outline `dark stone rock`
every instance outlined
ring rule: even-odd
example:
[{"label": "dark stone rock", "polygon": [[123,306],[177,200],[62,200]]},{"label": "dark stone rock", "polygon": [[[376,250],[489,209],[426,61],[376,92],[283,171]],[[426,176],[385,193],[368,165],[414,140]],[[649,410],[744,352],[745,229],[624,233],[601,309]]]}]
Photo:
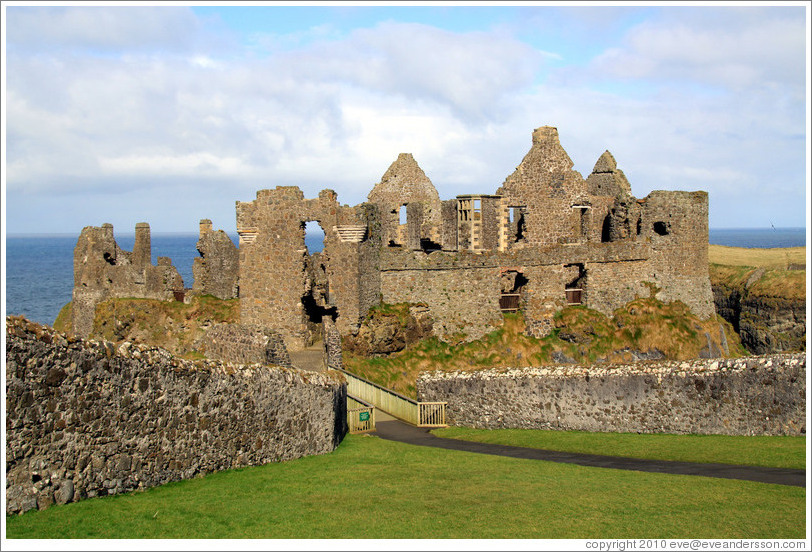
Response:
[{"label": "dark stone rock", "polygon": [[46,376],[45,381],[47,385],[52,386],[56,386],[60,385],[67,375],[65,371],[58,367],[54,367],[49,370]]},{"label": "dark stone rock", "polygon": [[56,503],[61,504],[65,504],[72,501],[75,493],[75,489],[73,481],[68,479],[62,481],[57,492],[55,494]]}]

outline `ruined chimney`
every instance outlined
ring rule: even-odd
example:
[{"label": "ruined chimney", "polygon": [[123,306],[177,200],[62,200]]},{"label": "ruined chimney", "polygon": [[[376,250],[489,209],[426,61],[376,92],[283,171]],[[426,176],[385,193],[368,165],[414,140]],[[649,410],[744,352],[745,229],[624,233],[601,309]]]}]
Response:
[{"label": "ruined chimney", "polygon": [[213,227],[212,221],[209,219],[201,219],[199,223],[199,233],[200,239],[206,234],[212,231]]},{"label": "ruined chimney", "polygon": [[548,126],[544,126],[534,130],[532,137],[532,141],[534,144],[547,142],[560,143],[558,132],[556,127]]},{"label": "ruined chimney", "polygon": [[144,222],[136,223],[135,232],[135,241],[132,256],[133,265],[137,267],[143,267],[151,264],[151,248],[150,227],[148,223]]}]

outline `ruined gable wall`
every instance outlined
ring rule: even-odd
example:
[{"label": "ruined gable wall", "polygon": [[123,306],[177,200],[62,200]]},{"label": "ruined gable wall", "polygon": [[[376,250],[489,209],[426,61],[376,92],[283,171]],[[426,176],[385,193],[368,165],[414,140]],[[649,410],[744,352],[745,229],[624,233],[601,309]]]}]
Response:
[{"label": "ruined gable wall", "polygon": [[14,317],[6,320],[6,362],[7,463],[6,514],[92,497],[122,493],[223,470],[332,452],[346,433],[346,383],[339,377],[264,366],[236,366],[214,361],[185,361],[161,349],[126,343],[118,348],[109,342],[74,340],[49,328]]},{"label": "ruined gable wall", "polygon": [[559,142],[557,129],[553,127],[541,127],[533,132],[532,147],[515,171],[508,177],[496,193],[505,197],[508,206],[526,206],[525,218],[526,222],[526,242],[530,245],[546,245],[578,241],[578,236],[575,232],[577,214],[572,210],[573,205],[583,202],[588,195],[585,181],[577,171],[571,170],[574,164]]},{"label": "ruined gable wall", "polygon": [[[439,243],[442,225],[442,205],[437,190],[410,153],[401,153],[383,175],[380,182],[376,184],[368,195],[368,200],[378,207],[383,242],[386,246],[390,241],[412,249],[419,249],[420,238],[428,239]],[[399,214],[400,206],[407,204],[407,211],[412,210],[412,219],[407,218],[407,224],[401,226]]]},{"label": "ruined gable wall", "polygon": [[112,224],[105,224],[101,227],[85,226],[78,239],[74,251],[74,284],[72,302],[72,330],[79,336],[88,336],[92,330],[96,304],[109,298],[130,297],[174,301],[174,291],[184,291],[183,279],[167,257],[159,257],[157,266],[151,264],[151,252],[150,229],[148,223],[137,223],[133,253],[122,250],[115,241]]},{"label": "ruined gable wall", "polygon": [[795,354],[720,360],[672,361],[632,365],[499,369],[471,372],[422,372],[416,383],[418,401],[447,401],[446,418],[449,424],[483,428],[518,428],[618,432],[723,434],[728,435],[804,435],[806,427],[806,358],[804,354]]}]

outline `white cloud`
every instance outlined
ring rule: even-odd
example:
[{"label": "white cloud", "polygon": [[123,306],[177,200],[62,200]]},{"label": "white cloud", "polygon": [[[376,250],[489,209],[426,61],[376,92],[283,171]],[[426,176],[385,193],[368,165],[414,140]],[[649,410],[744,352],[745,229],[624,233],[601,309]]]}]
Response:
[{"label": "white cloud", "polygon": [[802,7],[790,8],[744,8],[719,10],[711,8],[682,11],[662,11],[670,17],[644,22],[631,29],[622,44],[607,51],[592,62],[594,70],[610,77],[651,79],[671,81],[686,80],[740,90],[744,88],[772,83],[780,83],[798,88],[803,86],[805,59],[805,13]]},{"label": "white cloud", "polygon": [[99,51],[127,50],[132,51],[178,49],[186,49],[194,43],[194,37],[198,28],[198,21],[188,8],[178,7],[162,7],[158,9],[150,7],[30,7],[11,6],[7,8],[7,15],[11,23],[7,25],[8,43],[15,48],[27,50],[49,50],[54,47],[72,49],[93,49]]},{"label": "white cloud", "polygon": [[[661,12],[658,20],[632,27],[624,38],[587,67],[545,66],[550,57],[503,31],[457,33],[429,26],[391,22],[338,35],[328,27],[278,41],[286,45],[265,56],[225,54],[205,45],[204,29],[182,9],[167,15],[142,14],[150,29],[133,29],[128,22],[106,15],[95,21],[118,29],[119,39],[100,32],[81,37],[81,30],[92,26],[88,9],[66,19],[66,30],[56,30],[59,12],[44,11],[23,23],[9,49],[7,88],[7,177],[11,197],[85,195],[108,206],[114,193],[128,196],[128,210],[137,221],[172,210],[156,207],[149,198],[186,197],[185,204],[207,210],[186,218],[233,214],[233,200],[252,200],[256,189],[298,184],[310,198],[323,188],[335,188],[342,203],[359,204],[399,152],[412,152],[444,198],[471,192],[493,193],[529,149],[533,127],[557,125],[563,145],[585,177],[605,148],[613,152],[639,198],[653,189],[704,189],[725,199],[725,209],[757,212],[760,194],[780,193],[794,199],[804,171],[804,70],[797,65],[797,44],[803,44],[803,29],[781,10],[762,12],[763,17],[732,15],[729,28],[720,23],[719,14],[741,14],[736,10]],[[47,214],[19,214],[13,224],[48,225]],[[179,38],[166,36],[166,21],[181,20]],[[786,203],[792,213],[804,212],[797,198]],[[37,33],[50,36],[33,52]],[[747,197],[735,197],[735,190],[748,190]],[[642,82],[669,86],[637,86]]]},{"label": "white cloud", "polygon": [[546,56],[509,36],[492,32],[455,33],[423,25],[390,23],[353,32],[345,41],[320,44],[294,57],[296,76],[307,79],[316,78],[345,83],[386,94],[411,99],[421,99],[442,103],[463,117],[490,118],[504,95],[530,84]]}]

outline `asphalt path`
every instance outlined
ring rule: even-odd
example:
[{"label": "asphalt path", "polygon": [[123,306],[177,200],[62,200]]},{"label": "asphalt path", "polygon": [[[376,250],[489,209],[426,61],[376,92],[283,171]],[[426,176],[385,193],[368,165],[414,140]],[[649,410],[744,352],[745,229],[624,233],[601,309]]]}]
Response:
[{"label": "asphalt path", "polygon": [[612,456],[563,452],[495,444],[483,443],[438,437],[429,433],[428,429],[415,427],[387,416],[378,416],[375,433],[382,438],[419,446],[424,446],[526,459],[542,460],[586,466],[648,472],[699,476],[754,481],[758,482],[802,487],[806,486],[806,470],[796,469],[733,465],[638,459]]}]

